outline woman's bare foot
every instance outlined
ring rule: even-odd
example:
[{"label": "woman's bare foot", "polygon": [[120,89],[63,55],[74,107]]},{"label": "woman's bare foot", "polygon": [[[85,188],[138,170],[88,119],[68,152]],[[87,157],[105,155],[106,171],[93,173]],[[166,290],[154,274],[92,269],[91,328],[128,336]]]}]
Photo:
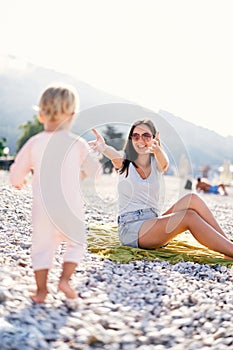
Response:
[{"label": "woman's bare foot", "polygon": [[30,296],[31,300],[36,303],[44,303],[45,300],[47,295],[47,291],[37,291],[36,294]]},{"label": "woman's bare foot", "polygon": [[70,299],[74,299],[77,298],[77,293],[69,284],[66,280],[60,280],[58,286],[58,290],[62,291],[65,295],[66,297]]},{"label": "woman's bare foot", "polygon": [[233,257],[232,257],[225,255],[224,254],[224,259],[233,260]]}]

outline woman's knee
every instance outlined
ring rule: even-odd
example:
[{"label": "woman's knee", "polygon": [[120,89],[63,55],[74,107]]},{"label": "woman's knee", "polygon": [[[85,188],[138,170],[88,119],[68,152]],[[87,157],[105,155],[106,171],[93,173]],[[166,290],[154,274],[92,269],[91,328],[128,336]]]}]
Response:
[{"label": "woman's knee", "polygon": [[199,216],[197,212],[193,209],[187,209],[187,210],[185,214],[185,218],[186,218],[188,222],[194,220],[198,220]]},{"label": "woman's knee", "polygon": [[196,209],[202,200],[198,194],[194,193],[189,193],[191,194],[187,194],[186,197],[188,204],[188,208],[192,209]]}]

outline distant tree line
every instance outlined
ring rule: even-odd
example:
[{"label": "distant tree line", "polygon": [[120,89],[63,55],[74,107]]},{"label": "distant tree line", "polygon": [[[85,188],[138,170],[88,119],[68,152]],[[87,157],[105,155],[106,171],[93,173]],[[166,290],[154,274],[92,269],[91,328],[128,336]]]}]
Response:
[{"label": "distant tree line", "polygon": [[43,130],[43,124],[40,123],[36,114],[33,117],[33,121],[28,121],[24,124],[20,125],[19,128],[22,132],[20,137],[18,138],[17,143],[17,151],[19,151],[22,146],[26,143],[29,138],[35,135]]},{"label": "distant tree line", "polygon": [[[114,126],[108,125],[106,126],[106,130],[103,131],[103,137],[105,138],[106,144],[110,145],[116,149],[117,150],[122,150],[124,145],[125,140],[124,142],[123,134],[122,132],[118,132]],[[100,160],[103,166],[103,169],[104,173],[111,173],[113,169],[113,165],[111,161],[107,157],[103,156],[101,160]]]},{"label": "distant tree line", "polygon": [[4,154],[4,147],[5,149],[7,139],[5,137],[1,137],[0,140],[0,156],[3,156]]}]

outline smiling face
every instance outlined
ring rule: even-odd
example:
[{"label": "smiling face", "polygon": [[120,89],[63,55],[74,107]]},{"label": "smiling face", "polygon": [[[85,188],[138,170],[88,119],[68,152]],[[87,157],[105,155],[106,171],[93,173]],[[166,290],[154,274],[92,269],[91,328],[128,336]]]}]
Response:
[{"label": "smiling face", "polygon": [[[138,154],[142,154],[149,153],[148,150],[148,148],[151,144],[153,137],[152,133],[150,129],[147,125],[143,124],[139,124],[141,125],[137,125],[133,130],[132,136],[131,135],[132,140],[132,144],[135,150]],[[132,137],[134,136],[135,134],[135,137]],[[140,134],[140,139],[139,137]]]}]

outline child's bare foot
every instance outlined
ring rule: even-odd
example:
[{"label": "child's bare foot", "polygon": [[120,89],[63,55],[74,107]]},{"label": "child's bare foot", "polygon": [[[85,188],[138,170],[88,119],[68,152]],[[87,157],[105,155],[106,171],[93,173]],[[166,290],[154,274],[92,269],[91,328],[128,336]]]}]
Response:
[{"label": "child's bare foot", "polygon": [[31,300],[36,303],[44,303],[45,299],[47,295],[47,291],[37,291],[36,294],[30,296]]},{"label": "child's bare foot", "polygon": [[77,298],[77,293],[69,284],[66,280],[60,280],[58,286],[58,290],[62,291],[65,295],[66,297],[70,299],[74,299]]}]

